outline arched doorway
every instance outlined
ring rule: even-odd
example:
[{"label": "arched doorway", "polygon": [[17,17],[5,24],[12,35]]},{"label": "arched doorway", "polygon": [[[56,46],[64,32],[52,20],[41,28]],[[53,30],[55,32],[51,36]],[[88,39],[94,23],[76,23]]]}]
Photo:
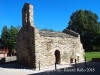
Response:
[{"label": "arched doorway", "polygon": [[55,58],[56,64],[60,64],[60,52],[61,51],[57,50],[55,52]]}]

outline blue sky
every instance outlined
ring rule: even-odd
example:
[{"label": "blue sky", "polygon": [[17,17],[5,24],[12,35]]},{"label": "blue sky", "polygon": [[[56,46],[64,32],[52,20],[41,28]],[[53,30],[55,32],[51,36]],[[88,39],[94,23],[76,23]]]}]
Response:
[{"label": "blue sky", "polygon": [[[22,26],[22,13],[21,11],[24,4],[25,3],[27,2],[33,4],[34,6],[34,20],[35,26],[39,28],[40,29],[46,28],[51,29],[53,29],[57,31],[58,30],[62,31],[64,29],[68,26],[68,23],[70,19],[71,14],[77,10],[81,9],[85,10],[86,9],[92,11],[92,12],[97,14],[98,16],[100,18],[100,1],[98,0],[0,0],[0,33],[1,35],[1,31],[4,25],[7,25],[9,27],[12,25],[16,27],[19,25]],[[99,18],[99,20],[100,22],[100,20]]]}]

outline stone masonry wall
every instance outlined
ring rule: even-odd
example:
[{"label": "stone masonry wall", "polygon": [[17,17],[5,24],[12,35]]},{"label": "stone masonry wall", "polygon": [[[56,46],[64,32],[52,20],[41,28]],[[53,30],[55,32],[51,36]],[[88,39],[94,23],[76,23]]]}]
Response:
[{"label": "stone masonry wall", "polygon": [[[56,50],[59,50],[60,51],[60,55],[61,63],[62,64],[70,63],[70,59],[72,58],[75,59],[75,57],[78,61],[77,54],[81,55],[79,57],[79,61],[83,60],[84,56],[83,58],[84,54],[84,52],[81,42],[80,44],[80,39],[79,41],[78,37],[72,38],[68,38],[54,37],[46,37],[38,35],[38,37],[35,37],[35,42],[36,46],[35,44],[36,48],[34,49],[36,49],[35,53],[36,57],[36,67],[38,67],[38,63],[40,60],[40,64],[41,68],[48,67],[46,66],[54,65],[55,61],[55,55],[54,55]],[[39,31],[38,31],[34,34],[38,34]]]},{"label": "stone masonry wall", "polygon": [[28,26],[26,27],[22,27],[18,35],[17,40],[17,59],[18,63],[20,63],[26,66],[28,66],[33,68],[37,67],[36,68],[40,67],[38,65],[39,60],[41,65],[41,68],[47,67],[53,65],[54,65],[55,61],[55,51],[58,50],[60,51],[60,55],[61,63],[62,64],[70,63],[70,59],[72,58],[75,59],[75,57],[78,61],[77,54],[81,55],[79,57],[79,61],[83,60],[84,52],[82,45],[80,42],[80,41],[79,37],[66,38],[62,37],[64,38],[60,37],[50,37],[40,36],[39,31],[36,27]]},{"label": "stone masonry wall", "polygon": [[36,67],[35,64],[35,39],[34,41],[35,37],[34,34],[35,36],[34,31],[34,21],[33,16],[34,18],[33,9],[33,5],[26,3],[25,3],[22,9],[22,27],[19,32],[17,38],[16,42],[17,40],[17,62],[26,66],[34,68]]},{"label": "stone masonry wall", "polygon": [[25,4],[23,7],[22,12],[22,27],[19,32],[17,38],[17,50],[16,48],[17,54],[17,62],[23,65],[34,68],[38,68],[39,66],[38,67],[38,63],[40,60],[40,64],[41,68],[44,68],[49,66],[54,65],[55,61],[55,51],[58,50],[60,51],[60,58],[61,64],[69,63],[71,58],[75,59],[75,57],[78,61],[77,55],[79,55],[79,59],[80,61],[83,60],[84,52],[82,44],[80,42],[80,36],[77,34],[71,31],[71,33],[68,29],[67,32],[69,34],[66,34],[66,30],[64,31],[65,33],[53,33],[51,32],[47,33],[49,32],[43,33],[45,32],[41,33],[34,25],[33,12],[33,5],[26,3]]},{"label": "stone masonry wall", "polygon": [[[17,40],[17,62],[26,66],[30,67],[35,68],[35,48],[34,35],[34,28],[30,26],[26,26],[28,27],[22,27],[18,35]],[[32,33],[31,34],[31,32],[32,32]]]}]

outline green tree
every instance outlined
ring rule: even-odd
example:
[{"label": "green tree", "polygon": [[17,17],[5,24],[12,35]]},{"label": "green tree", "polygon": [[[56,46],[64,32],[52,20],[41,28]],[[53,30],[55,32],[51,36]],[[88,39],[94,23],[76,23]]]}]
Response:
[{"label": "green tree", "polygon": [[2,43],[4,46],[8,46],[9,40],[9,30],[7,26],[5,25],[2,30],[1,36],[2,42]]},{"label": "green tree", "polygon": [[41,31],[45,31],[56,32],[52,29],[49,29],[45,28],[40,30]]},{"label": "green tree", "polygon": [[2,30],[1,38],[4,46],[7,46],[9,49],[9,55],[11,55],[12,50],[15,49],[16,49],[16,38],[19,31],[19,28],[18,30],[19,27],[17,28],[13,26],[11,26],[8,30],[7,26],[4,26]]},{"label": "green tree", "polygon": [[9,48],[13,49],[17,48],[15,47],[16,45],[16,38],[19,31],[18,29],[12,26],[11,27],[9,31]]},{"label": "green tree", "polygon": [[98,24],[98,35],[94,42],[94,47],[96,48],[93,48],[97,51],[100,50],[100,21]]},{"label": "green tree", "polygon": [[99,32],[98,33],[99,30],[98,25],[99,27],[98,20],[98,16],[94,13],[90,11],[86,10],[78,10],[75,12],[71,14],[73,15],[71,15],[69,23],[67,29],[73,30],[74,31],[80,34],[81,40],[83,44],[83,48],[84,46],[85,50],[88,50],[92,48],[93,44],[93,43],[98,36]]},{"label": "green tree", "polygon": [[62,32],[60,30],[56,31],[52,29],[51,29],[43,28],[45,29],[41,29],[40,31],[44,31],[55,32],[60,32],[58,33]]}]

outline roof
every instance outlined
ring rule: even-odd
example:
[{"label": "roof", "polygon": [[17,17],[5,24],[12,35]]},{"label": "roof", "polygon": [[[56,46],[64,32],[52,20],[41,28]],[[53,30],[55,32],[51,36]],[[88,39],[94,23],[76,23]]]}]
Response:
[{"label": "roof", "polygon": [[78,37],[79,35],[80,34],[68,29],[64,29],[62,32],[73,36]]},{"label": "roof", "polygon": [[59,32],[55,32],[45,31],[39,31],[40,35],[40,36],[51,37],[56,37],[69,38],[74,38],[75,36],[68,34]]},{"label": "roof", "polygon": [[9,52],[6,50],[0,49],[0,54],[5,54]]},{"label": "roof", "polygon": [[9,52],[1,51],[0,50],[0,54],[7,54]]}]

